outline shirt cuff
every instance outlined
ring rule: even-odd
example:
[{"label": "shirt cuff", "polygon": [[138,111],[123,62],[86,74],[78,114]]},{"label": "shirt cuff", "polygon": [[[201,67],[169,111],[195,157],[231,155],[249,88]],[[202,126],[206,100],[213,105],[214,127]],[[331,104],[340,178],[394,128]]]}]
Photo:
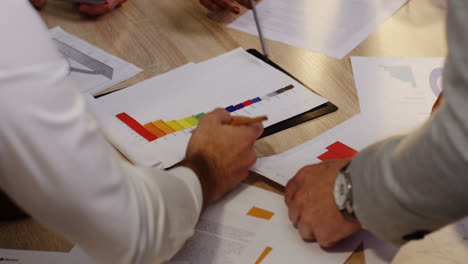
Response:
[{"label": "shirt cuff", "polygon": [[196,208],[198,212],[201,212],[203,203],[203,196],[201,184],[199,180],[197,175],[189,168],[181,166],[180,166],[169,170],[169,173],[181,180],[190,190],[196,204],[197,208]]}]

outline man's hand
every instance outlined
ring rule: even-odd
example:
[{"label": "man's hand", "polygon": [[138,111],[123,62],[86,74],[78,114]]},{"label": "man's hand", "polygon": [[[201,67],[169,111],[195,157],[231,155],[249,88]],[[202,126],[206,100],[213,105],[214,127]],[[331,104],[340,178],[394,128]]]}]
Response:
[{"label": "man's hand", "polygon": [[[250,1],[248,0],[200,0],[200,3],[204,6],[209,10],[214,12],[218,12],[222,11],[227,10],[235,14],[240,14],[241,10],[239,4],[247,8],[251,8]],[[258,2],[258,0],[255,1]]]},{"label": "man's hand", "polygon": [[286,186],[285,201],[289,209],[289,218],[298,229],[300,234],[304,240],[316,240],[322,247],[331,247],[360,229],[361,226],[359,222],[343,215],[339,210],[334,199],[334,185],[336,177],[342,167],[348,163],[350,159],[344,159],[340,160],[330,160],[317,164],[304,167],[290,180]]},{"label": "man's hand", "polygon": [[45,7],[46,1],[46,0],[30,0],[30,1],[32,4],[36,9],[41,9],[44,5]]},{"label": "man's hand", "polygon": [[199,177],[202,188],[205,207],[220,198],[226,193],[232,189],[248,176],[248,170],[255,162],[257,157],[253,147],[256,139],[260,136],[263,131],[263,126],[259,123],[250,125],[236,126],[228,125],[232,120],[243,117],[232,117],[225,109],[216,109],[216,110],[203,116],[193,134],[187,148],[186,157],[181,165],[191,168]]},{"label": "man's hand", "polygon": [[80,12],[85,13],[89,15],[93,15],[97,16],[98,15],[102,15],[111,11],[123,4],[123,3],[127,1],[128,0],[106,0],[107,3],[102,5],[96,4],[80,4],[79,8]]}]

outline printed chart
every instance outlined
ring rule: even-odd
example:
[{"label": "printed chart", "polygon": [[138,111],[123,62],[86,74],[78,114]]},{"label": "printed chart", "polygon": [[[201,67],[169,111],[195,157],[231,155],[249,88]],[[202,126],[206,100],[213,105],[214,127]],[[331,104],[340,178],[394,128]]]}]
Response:
[{"label": "printed chart", "polygon": [[[237,49],[212,59],[198,64],[189,64],[169,72],[144,81],[136,85],[98,98],[87,97],[88,105],[101,124],[106,135],[115,146],[134,163],[145,166],[159,166],[165,168],[173,165],[184,158],[186,147],[191,136],[190,131],[194,129],[202,115],[218,108],[224,108],[233,115],[252,117],[267,115],[269,119],[262,124],[267,127],[310,110],[327,102],[324,98],[312,92],[293,79],[241,49]],[[232,78],[232,72],[236,72],[241,78]]]},{"label": "printed chart", "polygon": [[99,92],[134,76],[142,71],[142,70],[134,65],[124,61],[64,31],[59,26],[49,31],[54,42],[58,50],[68,61],[70,69],[69,78],[73,79],[82,93],[89,93],[91,94]]}]

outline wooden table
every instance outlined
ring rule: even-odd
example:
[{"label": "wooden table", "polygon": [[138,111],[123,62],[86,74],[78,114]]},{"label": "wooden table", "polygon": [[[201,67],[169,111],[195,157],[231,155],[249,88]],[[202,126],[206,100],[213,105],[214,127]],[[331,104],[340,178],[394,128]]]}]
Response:
[{"label": "wooden table", "polygon": [[[261,49],[257,37],[227,28],[206,18],[207,11],[200,6],[197,0],[130,0],[117,10],[102,17],[92,18],[79,14],[75,5],[66,1],[58,0],[49,0],[48,5],[40,13],[49,27],[61,26],[65,30],[84,40],[144,69],[143,73],[112,88],[117,89],[123,88],[187,63],[206,60],[238,47]],[[315,137],[358,113],[359,107],[350,64],[349,56],[444,57],[447,51],[445,40],[445,10],[434,6],[430,0],[411,0],[407,4],[381,26],[346,57],[341,60],[331,58],[274,41],[267,41],[271,55],[271,59],[283,67],[339,107],[339,111],[318,119],[259,140],[255,146],[260,156],[267,156],[285,151]],[[49,231],[32,219],[0,223],[0,248],[69,251],[73,245],[60,236]],[[414,263],[420,254],[427,256],[427,252],[438,252],[434,246],[411,242],[400,251],[394,262],[401,263]],[[248,182],[266,189],[282,193],[282,188],[260,176],[252,174],[249,178]],[[431,259],[434,263],[439,263],[441,259],[448,260],[462,260],[467,251],[462,248],[455,254],[435,253],[440,259]],[[358,250],[346,263],[365,263],[362,251]],[[430,263],[430,259],[423,262]]]}]

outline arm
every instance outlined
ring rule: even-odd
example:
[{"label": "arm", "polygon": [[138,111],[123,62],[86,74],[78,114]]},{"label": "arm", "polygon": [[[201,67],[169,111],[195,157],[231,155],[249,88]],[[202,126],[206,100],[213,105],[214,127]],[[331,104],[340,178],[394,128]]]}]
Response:
[{"label": "arm", "polygon": [[429,121],[421,128],[409,135],[390,139],[375,145],[361,152],[353,161],[350,168],[353,182],[356,214],[363,225],[381,237],[400,245],[406,241],[403,237],[411,238],[412,234],[416,235],[432,231],[459,219],[468,214],[468,209],[465,205],[468,201],[468,196],[465,188],[468,184],[467,172],[468,168],[468,104],[468,55],[465,51],[468,40],[468,3],[464,1],[452,1],[449,8],[447,28],[449,51],[444,72],[444,99]]},{"label": "arm", "polygon": [[[26,0],[5,0],[0,11],[0,31],[7,36],[1,43],[0,78],[1,88],[0,105],[0,187],[19,206],[42,223],[77,243],[99,263],[158,263],[169,259],[192,234],[203,204],[209,204],[231,189],[247,175],[247,170],[256,159],[252,144],[262,131],[262,126],[242,127],[226,126],[231,117],[224,111],[217,110],[203,118],[189,145],[184,166],[165,172],[157,169],[137,167],[121,159],[100,134],[93,119],[87,115],[84,103],[79,93],[68,79],[68,63],[57,53],[44,25]],[[200,164],[199,156],[210,161],[217,154],[226,159],[214,158],[213,163],[223,169],[221,174],[212,168],[212,163]],[[203,130],[211,130],[217,136],[207,139],[203,134]],[[222,151],[237,154],[240,158],[225,155]],[[232,140],[233,135],[240,135],[239,142]],[[18,21],[12,29],[10,21]]]},{"label": "arm", "polygon": [[343,160],[330,161],[305,167],[287,184],[285,200],[289,208],[290,217],[305,239],[317,239],[322,246],[332,246],[359,229],[361,224],[378,236],[399,245],[409,240],[419,238],[430,232],[459,219],[468,214],[468,193],[465,188],[468,184],[468,139],[468,53],[464,52],[468,41],[468,1],[452,1],[449,9],[448,32],[449,53],[444,74],[444,99],[426,124],[411,134],[387,139],[363,150],[351,161],[349,168],[353,189],[354,211],[359,221],[342,217],[333,201],[333,185],[337,172],[347,163]]}]

